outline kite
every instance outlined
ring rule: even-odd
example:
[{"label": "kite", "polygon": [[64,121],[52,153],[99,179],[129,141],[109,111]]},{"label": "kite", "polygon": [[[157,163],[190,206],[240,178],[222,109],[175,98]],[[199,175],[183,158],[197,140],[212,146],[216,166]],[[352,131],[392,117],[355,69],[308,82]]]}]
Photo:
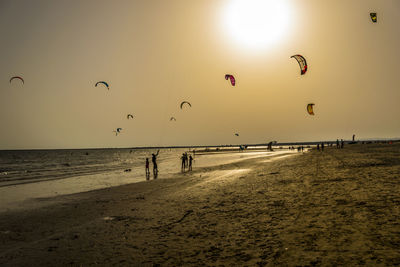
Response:
[{"label": "kite", "polygon": [[18,76],[12,76],[14,77],[10,78],[9,82],[11,83],[14,79],[19,79],[24,85],[24,79],[22,77]]},{"label": "kite", "polygon": [[307,105],[307,111],[310,115],[314,115],[313,108],[313,106],[316,104],[311,103]]},{"label": "kite", "polygon": [[230,79],[231,85],[234,86],[235,86],[235,82],[236,84],[234,76],[230,74],[226,74],[225,76],[225,80],[226,80]]},{"label": "kite", "polygon": [[170,120],[171,121],[176,121],[176,118],[175,117],[171,117]]},{"label": "kite", "polygon": [[116,131],[112,131],[115,132],[116,136],[122,131],[122,128],[117,128]]},{"label": "kite", "polygon": [[377,13],[370,13],[370,16],[373,23],[376,23],[377,21]]},{"label": "kite", "polygon": [[184,101],[180,104],[180,108],[183,109],[183,105],[186,104],[190,106],[191,108],[191,104],[189,102],[185,101]]},{"label": "kite", "polygon": [[235,136],[239,136],[239,134],[237,133],[235,133]]},{"label": "kite", "polygon": [[127,117],[127,119],[132,118],[133,120],[133,115],[132,114],[128,114]]},{"label": "kite", "polygon": [[100,81],[96,83],[95,86],[96,87],[100,84],[102,84],[106,86],[109,91],[109,86],[107,82],[104,81]]},{"label": "kite", "polygon": [[301,71],[301,75],[304,75],[307,71],[308,68],[306,60],[303,56],[296,54],[298,55],[294,55],[290,57],[293,58],[295,58],[297,61],[300,67]]}]

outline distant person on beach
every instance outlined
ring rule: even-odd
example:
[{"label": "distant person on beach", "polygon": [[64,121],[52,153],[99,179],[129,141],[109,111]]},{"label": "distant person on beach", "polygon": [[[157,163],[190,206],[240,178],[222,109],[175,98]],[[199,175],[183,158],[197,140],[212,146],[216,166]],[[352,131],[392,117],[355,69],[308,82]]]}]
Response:
[{"label": "distant person on beach", "polygon": [[336,143],[336,147],[339,148],[339,140],[337,139]]},{"label": "distant person on beach", "polygon": [[149,179],[150,175],[149,164],[149,160],[147,157],[146,160],[145,166],[147,167],[145,167],[146,173],[146,179]]},{"label": "distant person on beach", "polygon": [[159,149],[157,152],[157,154],[152,153],[152,159],[153,167],[153,171],[154,179],[156,179],[158,174],[158,169],[156,159],[157,161],[157,157],[159,153]]},{"label": "distant person on beach", "polygon": [[341,148],[345,147],[344,146],[344,142],[342,138],[341,140]]},{"label": "distant person on beach", "polygon": [[317,145],[317,149],[319,152],[320,148],[320,145],[318,143]]},{"label": "distant person on beach", "polygon": [[192,171],[192,163],[193,159],[191,155],[189,155],[189,171]]},{"label": "distant person on beach", "polygon": [[183,153],[181,157],[181,171],[184,172],[185,172],[185,166],[186,168],[185,163],[185,154]]}]

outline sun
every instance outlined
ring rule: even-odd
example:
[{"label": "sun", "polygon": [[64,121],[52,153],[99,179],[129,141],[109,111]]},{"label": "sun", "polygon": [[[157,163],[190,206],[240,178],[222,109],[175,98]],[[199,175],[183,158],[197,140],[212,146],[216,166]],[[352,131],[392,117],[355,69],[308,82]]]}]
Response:
[{"label": "sun", "polygon": [[231,36],[239,45],[254,49],[265,48],[278,43],[283,39],[288,30],[290,21],[290,10],[288,2],[285,0],[230,0],[224,9],[223,24],[223,31]]}]

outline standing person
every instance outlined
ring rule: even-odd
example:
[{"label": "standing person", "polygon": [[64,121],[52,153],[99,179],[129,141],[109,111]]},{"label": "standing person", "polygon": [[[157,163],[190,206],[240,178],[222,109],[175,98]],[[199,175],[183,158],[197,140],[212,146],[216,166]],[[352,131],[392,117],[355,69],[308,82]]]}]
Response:
[{"label": "standing person", "polygon": [[317,145],[317,149],[319,152],[320,148],[320,145],[318,143]]},{"label": "standing person", "polygon": [[146,179],[147,181],[150,177],[149,163],[149,159],[147,157],[146,159],[146,165],[145,163],[146,169],[145,167],[146,173]]},{"label": "standing person", "polygon": [[184,165],[185,163],[185,169],[188,165],[188,156],[186,151],[184,154],[184,163],[185,161]]},{"label": "standing person", "polygon": [[158,169],[156,159],[157,161],[157,157],[159,153],[159,149],[156,154],[152,153],[152,159],[153,167],[153,171],[154,179],[156,179],[158,174]]},{"label": "standing person", "polygon": [[344,146],[344,142],[342,138],[341,140],[341,148],[345,147]]},{"label": "standing person", "polygon": [[337,138],[336,145],[338,149],[339,147],[339,140]]},{"label": "standing person", "polygon": [[321,150],[324,151],[324,143],[322,142],[321,146]]},{"label": "standing person", "polygon": [[184,172],[185,172],[185,154],[183,153],[181,157],[181,171]]},{"label": "standing person", "polygon": [[189,171],[192,171],[192,163],[193,159],[191,155],[189,155]]}]

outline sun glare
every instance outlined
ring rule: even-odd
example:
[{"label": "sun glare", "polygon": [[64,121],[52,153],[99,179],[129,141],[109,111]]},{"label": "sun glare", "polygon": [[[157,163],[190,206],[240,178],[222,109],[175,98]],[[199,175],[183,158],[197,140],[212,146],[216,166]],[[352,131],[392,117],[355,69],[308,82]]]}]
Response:
[{"label": "sun glare", "polygon": [[286,0],[231,0],[224,9],[223,31],[229,34],[239,45],[254,49],[261,49],[277,43],[282,40],[286,33],[287,33],[290,20],[290,10]]}]

